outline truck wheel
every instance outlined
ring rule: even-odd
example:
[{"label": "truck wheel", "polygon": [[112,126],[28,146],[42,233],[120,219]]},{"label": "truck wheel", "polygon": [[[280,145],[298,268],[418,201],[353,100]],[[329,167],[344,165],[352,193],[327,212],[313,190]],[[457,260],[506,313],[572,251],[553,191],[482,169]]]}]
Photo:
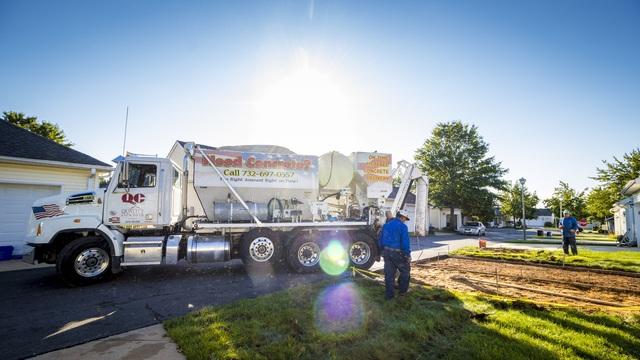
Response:
[{"label": "truck wheel", "polygon": [[361,233],[356,233],[349,247],[349,256],[351,264],[357,268],[368,269],[374,264],[377,253],[377,248],[374,240],[369,235]]},{"label": "truck wheel", "polygon": [[257,230],[253,230],[244,235],[242,239],[240,253],[243,263],[248,267],[252,269],[265,269],[269,268],[274,269],[278,267],[282,257],[282,244],[277,234],[270,230],[262,229]]},{"label": "truck wheel", "polygon": [[312,236],[308,234],[298,234],[290,244],[287,253],[287,261],[291,268],[293,270],[298,273],[309,273],[318,271],[320,268],[320,262],[321,244]]},{"label": "truck wheel", "polygon": [[66,245],[58,255],[57,260],[56,267],[58,274],[62,276],[63,280],[70,285],[75,286],[92,284],[107,278],[111,275],[111,258],[108,246],[102,238],[96,237],[84,237],[75,240]]}]

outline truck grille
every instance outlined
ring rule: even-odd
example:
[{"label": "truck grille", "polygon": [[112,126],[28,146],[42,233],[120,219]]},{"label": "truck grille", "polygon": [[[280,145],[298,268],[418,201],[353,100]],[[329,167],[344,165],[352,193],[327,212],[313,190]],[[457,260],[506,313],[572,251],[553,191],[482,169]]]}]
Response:
[{"label": "truck grille", "polygon": [[89,204],[94,202],[95,198],[95,193],[93,192],[89,192],[85,193],[75,194],[68,197],[66,203],[67,205],[80,204]]}]

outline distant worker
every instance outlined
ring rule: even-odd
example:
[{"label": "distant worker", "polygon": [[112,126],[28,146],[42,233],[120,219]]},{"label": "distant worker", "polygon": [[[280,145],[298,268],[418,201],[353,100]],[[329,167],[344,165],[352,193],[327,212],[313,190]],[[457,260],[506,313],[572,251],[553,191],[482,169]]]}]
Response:
[{"label": "distant worker", "polygon": [[561,221],[560,227],[562,230],[563,236],[563,240],[562,244],[564,253],[569,255],[568,247],[571,246],[571,251],[573,255],[577,255],[576,233],[578,229],[578,223],[576,219],[570,215],[570,211],[564,209],[563,213],[564,217]]},{"label": "distant worker", "polygon": [[389,300],[394,297],[395,273],[399,270],[398,286],[400,295],[404,294],[408,291],[410,276],[410,264],[411,258],[410,241],[406,221],[410,220],[408,214],[405,210],[399,210],[395,218],[387,222],[383,227],[379,236],[379,243],[384,260],[385,286],[385,299]]}]

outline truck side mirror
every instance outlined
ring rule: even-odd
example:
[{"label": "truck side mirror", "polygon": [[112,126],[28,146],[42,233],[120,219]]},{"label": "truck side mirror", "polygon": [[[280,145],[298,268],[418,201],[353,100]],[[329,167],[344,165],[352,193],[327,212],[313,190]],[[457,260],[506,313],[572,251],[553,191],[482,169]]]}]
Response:
[{"label": "truck side mirror", "polygon": [[121,171],[121,173],[119,177],[118,187],[121,188],[129,188],[128,171],[129,173],[129,163],[125,161],[122,166]]}]

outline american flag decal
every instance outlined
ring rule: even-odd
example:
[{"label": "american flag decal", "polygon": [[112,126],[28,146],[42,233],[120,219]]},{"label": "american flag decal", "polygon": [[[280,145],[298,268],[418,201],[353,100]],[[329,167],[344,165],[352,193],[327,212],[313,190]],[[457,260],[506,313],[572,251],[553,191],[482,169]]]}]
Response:
[{"label": "american flag decal", "polygon": [[46,204],[48,205],[36,206],[32,207],[33,212],[36,219],[39,220],[44,218],[53,217],[65,214],[58,205],[54,204]]}]

